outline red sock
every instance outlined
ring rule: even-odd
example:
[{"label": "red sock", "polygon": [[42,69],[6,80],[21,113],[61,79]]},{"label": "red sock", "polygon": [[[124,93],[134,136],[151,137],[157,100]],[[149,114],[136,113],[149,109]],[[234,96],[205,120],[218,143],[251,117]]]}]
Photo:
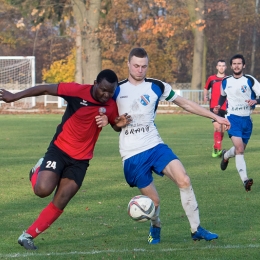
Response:
[{"label": "red sock", "polygon": [[46,208],[43,209],[39,216],[35,221],[26,231],[26,233],[30,234],[34,239],[36,237],[50,226],[63,212],[64,211],[57,208],[52,202],[48,204]]},{"label": "red sock", "polygon": [[214,148],[218,150],[221,150],[221,146],[222,142],[220,141],[222,141],[221,132],[214,132]]},{"label": "red sock", "polygon": [[32,189],[34,190],[34,186],[35,186],[37,180],[38,174],[40,167],[40,165],[34,172],[31,178]]}]

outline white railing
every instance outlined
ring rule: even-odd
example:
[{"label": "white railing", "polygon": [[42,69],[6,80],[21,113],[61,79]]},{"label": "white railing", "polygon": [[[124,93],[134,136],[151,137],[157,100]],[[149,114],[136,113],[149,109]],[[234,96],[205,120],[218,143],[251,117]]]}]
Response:
[{"label": "white railing", "polygon": [[[203,90],[191,90],[177,89],[179,90],[174,90],[177,94],[183,97],[193,101],[201,105],[202,106],[208,107],[208,104],[205,104],[204,101]],[[160,107],[176,107],[176,105],[174,103],[166,101],[162,101],[157,105]],[[58,108],[66,106],[66,102],[64,99],[60,98],[59,99],[58,105],[59,103]]]},{"label": "white railing", "polygon": [[59,97],[51,97],[51,99],[48,99],[49,95],[44,95],[44,107],[48,106],[47,105],[47,104],[56,103],[58,107],[59,108],[63,108],[61,107],[66,106],[65,104],[65,100],[63,98]]},{"label": "white railing", "polygon": [[[204,103],[203,96],[203,90],[183,90],[177,89],[179,90],[174,90],[177,94],[183,97],[193,101],[201,105],[201,106],[208,107],[208,103],[206,104]],[[58,108],[61,108],[66,106],[66,101],[63,99],[64,98],[45,95],[44,98],[44,105],[46,108],[47,104],[53,103],[56,103]],[[166,101],[161,101],[158,106],[161,107],[176,107],[176,105],[174,103]],[[0,102],[0,107],[1,105],[1,100]],[[38,97],[35,98],[38,99]]]},{"label": "white railing", "polygon": [[[177,89],[179,90],[174,90],[178,95],[193,101],[199,104],[199,105],[208,107],[208,104],[205,104],[204,101],[203,90],[181,90]],[[176,105],[174,103],[166,101],[161,101],[158,106],[161,107],[175,107]]]}]

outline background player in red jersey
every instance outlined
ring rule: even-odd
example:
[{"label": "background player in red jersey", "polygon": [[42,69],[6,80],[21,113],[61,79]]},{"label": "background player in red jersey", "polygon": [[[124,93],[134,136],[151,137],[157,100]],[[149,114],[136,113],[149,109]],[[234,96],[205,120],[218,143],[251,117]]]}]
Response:
[{"label": "background player in red jersey", "polygon": [[67,102],[67,107],[60,123],[44,157],[40,159],[30,172],[30,179],[35,194],[42,198],[50,195],[55,190],[54,196],[51,202],[42,211],[38,217],[34,222],[18,239],[18,243],[26,249],[34,250],[38,248],[34,244],[33,239],[45,230],[62,214],[64,209],[73,196],[77,193],[81,186],[89,165],[89,161],[93,156],[94,147],[102,127],[110,123],[115,131],[119,131],[130,122],[131,118],[126,114],[119,116],[115,101],[111,99],[118,84],[118,79],[116,74],[111,70],[103,70],[98,75],[93,85],[83,85],[75,83],[64,83],[48,85],[41,85],[30,88],[14,94],[0,88],[0,100],[7,102],[12,102],[25,97],[37,96],[46,94],[50,95],[63,97]]},{"label": "background player in red jersey", "polygon": [[[218,60],[216,67],[217,70],[217,74],[213,75],[212,75],[208,78],[204,88],[204,102],[205,102],[209,101],[210,111],[213,112],[214,107],[218,105],[218,101],[220,96],[220,89],[222,80],[225,76],[225,71],[227,67],[226,64],[227,63],[223,60]],[[222,156],[222,142],[224,135],[224,127],[214,120],[211,122],[213,123],[214,131],[214,143],[213,147],[212,156],[213,158]],[[225,117],[226,111],[226,101],[219,110],[218,115],[222,117]]]}]

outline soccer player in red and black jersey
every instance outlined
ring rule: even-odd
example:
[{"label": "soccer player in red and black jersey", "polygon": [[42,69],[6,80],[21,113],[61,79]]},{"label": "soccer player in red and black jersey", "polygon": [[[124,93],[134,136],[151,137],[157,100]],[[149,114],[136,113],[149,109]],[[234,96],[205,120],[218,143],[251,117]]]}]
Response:
[{"label": "soccer player in red and black jersey", "polygon": [[[204,102],[205,102],[209,101],[210,111],[213,112],[214,107],[218,106],[218,102],[220,95],[220,89],[222,80],[225,76],[225,71],[227,67],[226,64],[227,63],[223,60],[218,60],[216,67],[217,71],[217,73],[218,74],[212,75],[208,78],[204,88]],[[222,153],[222,142],[224,135],[224,128],[217,122],[213,120],[212,123],[213,123],[214,131],[214,143],[213,147],[212,156],[213,158],[217,157],[221,157]],[[220,109],[218,113],[219,116],[224,117],[225,117],[226,111],[226,102],[225,102]],[[210,98],[209,96],[209,92],[211,92]]]},{"label": "soccer player in red and black jersey", "polygon": [[66,110],[44,157],[40,159],[30,172],[30,180],[35,194],[42,198],[51,194],[55,190],[53,200],[42,211],[38,217],[33,223],[18,239],[18,243],[26,249],[34,250],[38,248],[34,244],[33,239],[45,230],[62,214],[64,209],[73,196],[77,193],[81,186],[91,159],[92,159],[94,147],[98,138],[99,134],[103,127],[110,123],[115,131],[119,131],[131,121],[131,117],[126,114],[119,116],[116,104],[112,97],[118,84],[118,79],[116,74],[111,70],[106,70],[100,71],[93,85],[83,85],[75,83],[63,83],[47,85],[41,85],[30,88],[14,94],[0,88],[0,100],[7,102],[13,102],[22,98],[47,94],[64,98],[67,102]]}]

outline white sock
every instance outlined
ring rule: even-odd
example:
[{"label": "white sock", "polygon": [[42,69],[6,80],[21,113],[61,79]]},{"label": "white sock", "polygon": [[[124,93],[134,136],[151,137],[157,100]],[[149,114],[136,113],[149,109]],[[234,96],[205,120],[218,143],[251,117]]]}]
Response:
[{"label": "white sock", "polygon": [[198,230],[197,229],[197,228],[200,224],[199,212],[198,208],[198,204],[196,200],[194,192],[192,186],[187,187],[189,188],[180,188],[180,194],[182,205],[190,224],[191,228],[191,232],[193,233]]},{"label": "white sock", "polygon": [[244,155],[238,154],[240,155],[236,155],[235,158],[236,167],[242,181],[243,182],[248,179],[247,175],[246,164],[244,159]]},{"label": "white sock", "polygon": [[160,207],[159,205],[156,209],[154,214],[152,218],[151,219],[151,224],[152,226],[161,227],[161,224],[159,216],[160,211]]},{"label": "white sock", "polygon": [[224,159],[227,160],[230,158],[235,157],[235,147],[234,146],[230,148],[224,155]]}]

